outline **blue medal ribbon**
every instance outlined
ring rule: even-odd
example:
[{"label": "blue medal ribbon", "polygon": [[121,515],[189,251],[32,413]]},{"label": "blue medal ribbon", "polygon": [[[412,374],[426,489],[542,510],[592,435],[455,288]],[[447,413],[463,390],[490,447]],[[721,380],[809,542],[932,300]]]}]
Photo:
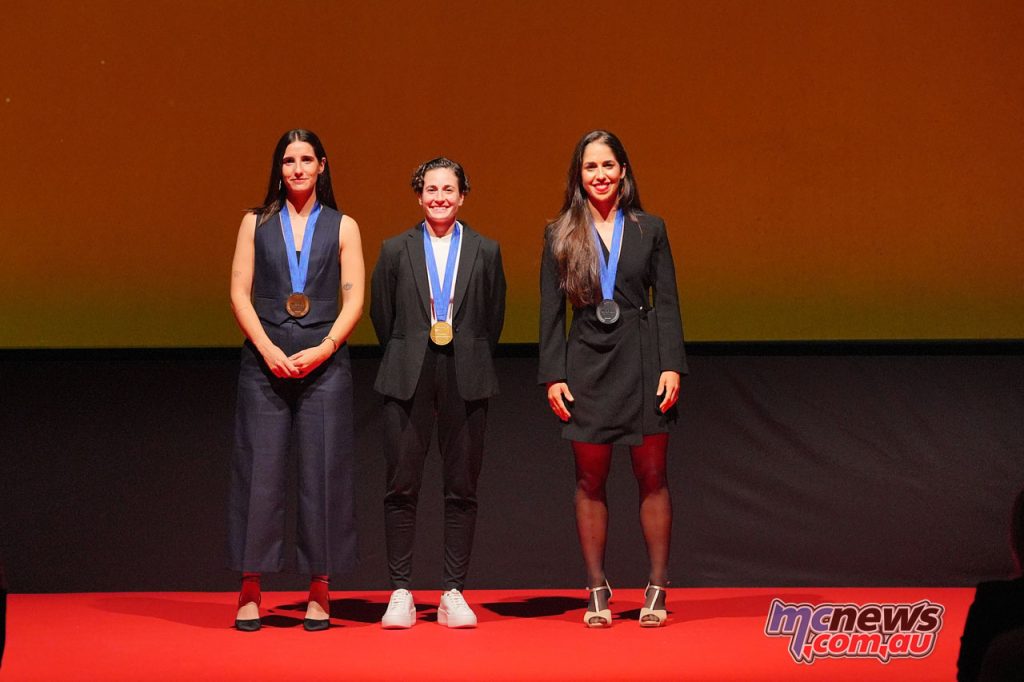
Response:
[{"label": "blue medal ribbon", "polygon": [[301,252],[301,256],[297,255],[288,207],[284,205],[279,213],[286,247],[286,253],[293,293],[302,293],[306,284],[312,240],[316,222],[321,211],[321,205],[316,201],[307,219]]},{"label": "blue medal ribbon", "polygon": [[624,223],[624,215],[622,209],[617,209],[613,230],[612,242],[607,262],[603,256],[602,242],[599,234],[592,220],[591,221],[592,232],[597,249],[602,296],[604,300],[613,300],[614,287],[621,248]]},{"label": "blue medal ribbon", "polygon": [[439,322],[446,321],[449,305],[456,259],[458,255],[461,233],[461,225],[456,221],[447,260],[444,281],[440,283],[436,261],[434,257],[428,225],[424,221],[423,228],[424,246],[425,256],[433,297],[433,303],[435,319]]}]

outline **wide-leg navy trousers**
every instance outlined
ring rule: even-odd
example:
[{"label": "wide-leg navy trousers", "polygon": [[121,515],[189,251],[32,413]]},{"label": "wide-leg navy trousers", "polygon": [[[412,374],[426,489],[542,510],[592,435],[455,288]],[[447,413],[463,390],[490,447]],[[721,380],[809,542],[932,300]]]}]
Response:
[{"label": "wide-leg navy trousers", "polygon": [[[228,522],[229,567],[235,571],[280,572],[286,563],[284,545],[288,471],[292,441],[298,454],[297,571],[306,574],[340,574],[349,571],[358,559],[354,505],[354,448],[351,365],[346,344],[311,374],[301,379],[283,379],[274,377],[253,345],[247,341],[243,347],[239,378]],[[265,326],[272,339],[287,355],[318,344],[330,327],[303,328],[291,320],[280,327]]]}]

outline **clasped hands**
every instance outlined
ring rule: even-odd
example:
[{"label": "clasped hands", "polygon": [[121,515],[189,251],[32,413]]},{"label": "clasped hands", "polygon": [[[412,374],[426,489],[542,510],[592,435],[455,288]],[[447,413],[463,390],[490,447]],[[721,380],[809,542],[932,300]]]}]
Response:
[{"label": "clasped hands", "polygon": [[[566,382],[550,382],[547,386],[547,395],[550,407],[556,416],[563,421],[568,421],[571,417],[565,402],[575,402]],[[658,409],[663,413],[670,409],[678,400],[680,383],[680,376],[678,372],[672,371],[663,371],[660,376],[657,393],[657,397],[663,397]]]},{"label": "clasped hands", "polygon": [[286,356],[279,347],[273,345],[262,354],[264,360],[274,376],[280,378],[300,378],[305,377],[331,356],[334,348],[326,340],[317,346],[302,350],[290,356]]}]

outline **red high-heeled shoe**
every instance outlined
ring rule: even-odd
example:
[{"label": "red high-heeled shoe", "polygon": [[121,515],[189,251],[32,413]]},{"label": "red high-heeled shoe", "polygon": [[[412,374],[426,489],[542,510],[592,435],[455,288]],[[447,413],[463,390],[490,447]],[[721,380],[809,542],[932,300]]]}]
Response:
[{"label": "red high-heeled shoe", "polygon": [[[260,574],[244,574],[242,580],[242,586],[238,600],[238,607],[239,609],[253,602],[257,607],[257,611],[261,603]],[[235,628],[240,631],[249,632],[258,631],[261,627],[261,622],[259,617],[252,619],[240,619],[236,617],[235,624]]]},{"label": "red high-heeled shoe", "polygon": [[329,576],[313,576],[311,580],[309,596],[308,602],[317,604],[327,616],[326,618],[304,618],[303,626],[306,631],[321,631],[329,628],[330,599],[327,587],[329,583]]}]

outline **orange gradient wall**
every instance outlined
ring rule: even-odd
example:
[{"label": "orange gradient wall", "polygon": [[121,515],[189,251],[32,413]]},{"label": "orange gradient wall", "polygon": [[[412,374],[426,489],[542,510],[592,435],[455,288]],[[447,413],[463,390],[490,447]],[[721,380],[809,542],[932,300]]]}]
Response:
[{"label": "orange gradient wall", "polygon": [[[0,27],[0,225],[4,242],[0,271],[0,347],[230,346],[241,340],[228,306],[229,263],[242,210],[262,200],[273,143],[288,127],[311,127],[325,140],[340,206],[361,225],[368,270],[375,263],[381,240],[421,217],[407,179],[418,162],[442,153],[463,162],[474,186],[460,217],[501,242],[510,287],[505,342],[536,342],[537,276],[543,224],[558,210],[571,148],[582,132],[601,126],[617,132],[632,156],[645,207],[669,224],[687,336],[693,340],[1024,338],[1024,5],[1018,2],[761,1],[575,2],[520,0],[513,2],[7,2]],[[366,317],[351,341],[376,341]]]}]

